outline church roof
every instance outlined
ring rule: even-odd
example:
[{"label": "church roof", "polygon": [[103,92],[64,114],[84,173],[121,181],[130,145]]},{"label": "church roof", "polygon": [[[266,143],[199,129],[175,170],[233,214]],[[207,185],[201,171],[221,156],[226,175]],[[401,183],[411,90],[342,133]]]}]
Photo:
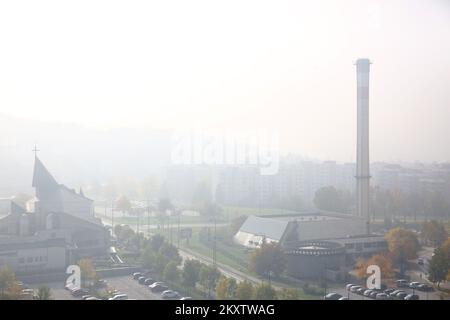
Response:
[{"label": "church roof", "polygon": [[48,189],[58,187],[58,183],[50,173],[45,167],[37,156],[35,158],[34,172],[33,173],[32,187]]}]

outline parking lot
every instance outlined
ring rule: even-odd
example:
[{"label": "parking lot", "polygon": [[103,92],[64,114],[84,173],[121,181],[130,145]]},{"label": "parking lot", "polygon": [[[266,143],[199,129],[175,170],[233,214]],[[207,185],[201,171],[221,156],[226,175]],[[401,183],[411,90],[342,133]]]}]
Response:
[{"label": "parking lot", "polygon": [[[341,288],[335,288],[328,290],[328,293],[333,292],[337,293],[344,297],[348,297],[349,300],[375,300],[372,298],[366,297],[362,295],[348,291],[346,290],[345,286]],[[395,287],[391,287],[396,290],[400,290],[404,291],[409,294],[414,294],[418,295],[420,300],[434,300],[438,299],[438,298],[435,292],[425,292],[417,290],[414,290],[410,288],[398,288],[394,286]]]},{"label": "parking lot", "polygon": [[[122,293],[127,294],[129,299],[142,300],[161,300],[161,293],[153,293],[147,286],[139,284],[137,280],[133,280],[132,275],[127,275],[125,276],[121,276],[104,278],[107,282],[110,287],[113,288]],[[41,285],[45,285],[50,287],[53,300],[81,300],[81,298],[72,296],[69,290],[64,289],[64,282],[52,282],[50,283],[41,284],[37,284],[27,285],[31,288],[37,290]]]},{"label": "parking lot", "polygon": [[129,299],[144,300],[161,300],[161,293],[155,293],[151,292],[148,286],[143,285],[139,284],[137,280],[133,280],[131,276],[123,276],[107,278],[105,279],[109,285],[119,291],[128,295]]}]

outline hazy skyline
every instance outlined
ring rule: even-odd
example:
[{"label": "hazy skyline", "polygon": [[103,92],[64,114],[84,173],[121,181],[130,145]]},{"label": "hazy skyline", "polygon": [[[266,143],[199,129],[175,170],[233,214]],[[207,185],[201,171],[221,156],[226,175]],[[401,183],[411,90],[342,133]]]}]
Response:
[{"label": "hazy skyline", "polygon": [[148,3],[144,1],[79,1],[75,2],[49,1],[17,1],[0,3],[0,113],[40,120],[75,123],[95,128],[140,127],[159,129],[204,127],[243,130],[264,129],[279,132],[281,152],[300,154],[324,160],[354,161],[356,153],[356,71],[352,64],[357,58],[366,57],[372,59],[370,105],[371,161],[450,161],[450,151],[447,140],[450,135],[450,2],[442,0],[382,1],[347,1],[345,6],[335,1],[300,2],[296,1],[169,1]]}]

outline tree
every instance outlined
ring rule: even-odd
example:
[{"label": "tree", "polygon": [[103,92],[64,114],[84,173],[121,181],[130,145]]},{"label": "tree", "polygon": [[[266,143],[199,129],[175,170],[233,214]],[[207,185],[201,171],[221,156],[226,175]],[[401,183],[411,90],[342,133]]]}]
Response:
[{"label": "tree", "polygon": [[258,300],[276,300],[277,298],[277,293],[275,289],[271,286],[268,284],[264,284],[264,283],[258,286],[257,287],[255,293],[255,299]]},{"label": "tree", "polygon": [[253,251],[250,257],[250,263],[249,268],[253,271],[262,276],[269,277],[272,272],[275,276],[279,276],[284,270],[286,266],[285,258],[283,252],[278,244],[274,243],[263,243],[260,248]]},{"label": "tree", "polygon": [[216,299],[223,300],[232,298],[227,294],[229,293],[228,290],[229,283],[228,278],[227,278],[223,276],[218,280],[216,287]]},{"label": "tree", "polygon": [[196,284],[199,278],[199,274],[201,266],[201,263],[198,261],[189,259],[184,262],[182,273],[183,284],[189,287],[195,287]]},{"label": "tree", "polygon": [[299,300],[300,298],[300,294],[298,289],[294,288],[283,288],[279,293],[280,300]]},{"label": "tree", "polygon": [[15,280],[15,274],[9,267],[5,266],[1,268],[0,269],[0,293],[2,296],[4,295],[6,290],[8,289],[14,284]]},{"label": "tree", "polygon": [[158,203],[158,209],[157,218],[160,226],[164,229],[166,218],[167,220],[167,211],[173,209],[173,206],[169,198],[161,198]]},{"label": "tree", "polygon": [[156,262],[157,258],[155,252],[150,248],[152,247],[146,247],[143,252],[141,256],[141,262],[143,267],[146,268],[151,269],[155,267]]},{"label": "tree", "polygon": [[358,259],[356,265],[356,269],[357,277],[361,279],[366,279],[370,274],[367,273],[367,267],[371,265],[375,265],[380,267],[381,274],[382,280],[388,280],[394,278],[395,274],[393,266],[391,260],[384,255],[378,254],[373,256],[366,260],[362,259]]},{"label": "tree", "polygon": [[47,286],[43,285],[45,286],[40,286],[38,289],[37,296],[37,300],[51,300],[52,298],[51,289]]},{"label": "tree", "polygon": [[116,208],[124,214],[125,213],[129,212],[131,209],[131,204],[127,197],[123,195],[119,197],[116,202]]},{"label": "tree", "polygon": [[241,282],[237,285],[236,292],[236,298],[239,300],[249,300],[253,298],[254,294],[254,288],[252,284],[246,280]]},{"label": "tree", "polygon": [[428,273],[429,271],[429,280],[433,282],[433,283],[437,283],[439,289],[439,287],[441,282],[447,279],[447,274],[448,276],[450,266],[450,262],[449,257],[443,249],[444,248],[438,248],[434,250],[434,254],[429,264]]},{"label": "tree", "polygon": [[179,272],[177,268],[177,263],[174,261],[172,261],[168,263],[164,269],[164,271],[163,276],[166,281],[170,281],[175,282],[178,280],[179,276]]},{"label": "tree", "polygon": [[86,280],[94,280],[96,277],[96,272],[92,263],[91,259],[81,259],[78,263],[78,264],[80,268],[81,275],[81,279],[84,286]]},{"label": "tree", "polygon": [[436,221],[437,220],[430,220],[432,221],[424,222],[422,225],[422,230],[421,234],[424,239],[431,244],[436,247],[441,245],[448,237],[448,234],[446,229],[444,223]]},{"label": "tree", "polygon": [[159,251],[165,240],[164,241],[164,236],[163,236],[159,234],[154,234],[150,239],[150,246],[152,250],[156,252]]},{"label": "tree", "polygon": [[114,232],[119,242],[124,243],[126,244],[135,234],[135,232],[130,226],[126,225],[116,225],[114,228]]},{"label": "tree", "polygon": [[236,280],[233,278],[228,278],[228,282],[227,295],[229,298],[230,299],[234,298],[236,294],[237,284]]},{"label": "tree", "polygon": [[385,236],[386,242],[387,240],[389,250],[395,262],[400,265],[400,274],[404,274],[404,270],[405,264],[407,260],[416,258],[418,250],[420,246],[416,235],[411,231],[399,228],[394,228],[389,231]]},{"label": "tree", "polygon": [[211,293],[211,292],[216,286],[218,280],[221,274],[220,273],[216,267],[210,266],[203,264],[201,267],[199,274],[199,279],[201,284],[206,288],[208,293],[208,297],[210,297]]}]

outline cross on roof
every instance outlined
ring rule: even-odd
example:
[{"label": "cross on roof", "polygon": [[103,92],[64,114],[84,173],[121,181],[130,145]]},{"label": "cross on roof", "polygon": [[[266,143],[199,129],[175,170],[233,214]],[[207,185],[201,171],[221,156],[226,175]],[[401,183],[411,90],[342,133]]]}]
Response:
[{"label": "cross on roof", "polygon": [[37,149],[37,145],[35,143],[33,150],[32,150],[34,153],[36,158],[37,156],[37,152],[41,150]]}]

